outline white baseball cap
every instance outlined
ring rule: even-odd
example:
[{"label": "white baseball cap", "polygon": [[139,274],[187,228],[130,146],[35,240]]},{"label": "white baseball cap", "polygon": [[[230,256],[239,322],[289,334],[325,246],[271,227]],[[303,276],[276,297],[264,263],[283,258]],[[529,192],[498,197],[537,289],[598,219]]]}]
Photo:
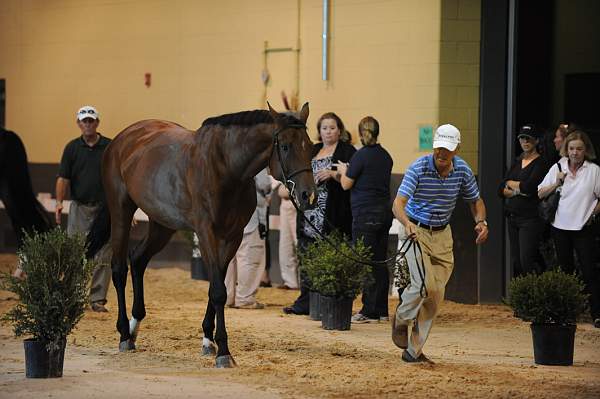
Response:
[{"label": "white baseball cap", "polygon": [[95,108],[91,106],[87,105],[80,108],[77,113],[77,121],[81,121],[86,118],[91,118],[95,120],[99,119],[99,114]]},{"label": "white baseball cap", "polygon": [[433,148],[438,148],[442,147],[447,149],[450,151],[454,151],[461,142],[460,133],[458,129],[454,126],[450,124],[445,124],[438,127],[435,132],[433,140]]}]

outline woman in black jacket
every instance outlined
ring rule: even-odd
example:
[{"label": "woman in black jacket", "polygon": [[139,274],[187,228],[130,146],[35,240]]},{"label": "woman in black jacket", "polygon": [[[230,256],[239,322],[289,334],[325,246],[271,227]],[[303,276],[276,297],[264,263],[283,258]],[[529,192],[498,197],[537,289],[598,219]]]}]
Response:
[{"label": "woman in black jacket", "polygon": [[506,199],[505,208],[508,225],[508,230],[511,252],[511,264],[514,277],[535,271],[540,273],[546,268],[539,250],[540,241],[546,226],[542,219],[538,215],[538,209],[539,199],[536,190],[550,167],[538,151],[537,146],[544,135],[543,131],[539,130],[533,125],[525,125],[520,130],[518,137],[523,152],[516,159],[499,188],[499,195]]},{"label": "woman in black jacket", "polygon": [[[311,165],[317,188],[317,206],[304,212],[304,217],[298,213],[297,226],[298,249],[302,250],[315,240],[319,233],[324,234],[337,230],[350,238],[352,234],[352,215],[350,201],[350,192],[344,191],[340,184],[340,176],[335,169],[334,165],[339,162],[348,162],[356,150],[352,145],[342,140],[343,136],[350,137],[346,133],[342,120],[333,112],[329,112],[322,115],[317,122],[318,142],[314,147]],[[309,291],[307,282],[305,277],[301,276],[301,293],[293,305],[284,308],[283,311],[288,314],[309,314]],[[317,228],[318,232],[305,221],[305,217]]]}]

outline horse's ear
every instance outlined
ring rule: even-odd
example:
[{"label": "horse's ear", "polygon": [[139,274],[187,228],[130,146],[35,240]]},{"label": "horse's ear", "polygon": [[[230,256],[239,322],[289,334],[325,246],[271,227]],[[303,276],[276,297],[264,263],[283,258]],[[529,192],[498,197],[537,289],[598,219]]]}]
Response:
[{"label": "horse's ear", "polygon": [[305,123],[306,123],[309,113],[309,104],[307,101],[302,107],[302,108],[299,114],[301,120]]},{"label": "horse's ear", "polygon": [[272,108],[269,102],[267,100],[267,106],[268,104],[269,111],[274,120],[276,121],[280,118],[280,114]]}]

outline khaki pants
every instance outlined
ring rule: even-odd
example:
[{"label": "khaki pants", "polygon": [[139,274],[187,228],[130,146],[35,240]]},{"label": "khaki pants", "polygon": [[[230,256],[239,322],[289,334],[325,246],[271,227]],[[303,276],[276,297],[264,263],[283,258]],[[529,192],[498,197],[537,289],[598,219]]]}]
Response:
[{"label": "khaki pants", "polygon": [[453,244],[451,228],[447,226],[444,230],[434,231],[419,227],[417,229],[417,238],[422,250],[422,258],[425,270],[425,281],[427,292],[426,299],[420,296],[422,282],[415,262],[409,262],[409,267],[411,278],[410,284],[405,289],[402,295],[402,302],[396,310],[396,316],[398,320],[413,321],[413,325],[408,344],[408,352],[415,358],[419,356],[431,330],[434,319],[439,311],[439,307],[444,298],[445,288],[453,269]]},{"label": "khaki pants", "polygon": [[284,284],[290,288],[298,289],[298,262],[296,254],[297,237],[296,234],[296,210],[290,200],[282,199],[280,207],[280,218],[279,229],[280,233],[279,240],[279,263],[281,275]]},{"label": "khaki pants", "polygon": [[[96,303],[106,304],[106,297],[112,274],[110,263],[112,255],[112,251],[109,242],[95,255],[93,260],[97,263],[93,272],[90,291],[90,303]],[[70,205],[67,228],[68,235],[77,234],[87,235],[98,210],[98,206],[88,206],[72,201]]]},{"label": "khaki pants", "polygon": [[227,293],[227,305],[234,306],[252,305],[257,302],[255,296],[259,286],[262,274],[265,269],[266,260],[265,257],[265,242],[261,240],[258,228],[250,233],[244,234],[241,244],[236,254],[228,266],[225,282]]}]

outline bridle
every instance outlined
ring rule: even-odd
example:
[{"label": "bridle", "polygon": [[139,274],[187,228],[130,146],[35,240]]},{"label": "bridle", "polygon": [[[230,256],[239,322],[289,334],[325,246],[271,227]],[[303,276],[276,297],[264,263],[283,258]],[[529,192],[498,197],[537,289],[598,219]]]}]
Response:
[{"label": "bridle", "polygon": [[287,168],[284,164],[281,152],[281,148],[279,142],[279,134],[283,131],[289,128],[306,129],[306,125],[302,123],[293,123],[280,127],[273,132],[273,148],[271,158],[276,148],[276,151],[284,182],[287,189],[294,205],[296,206],[295,182],[291,178],[301,173],[308,172],[312,172],[312,168],[303,168],[296,170],[291,173],[287,171]]}]

